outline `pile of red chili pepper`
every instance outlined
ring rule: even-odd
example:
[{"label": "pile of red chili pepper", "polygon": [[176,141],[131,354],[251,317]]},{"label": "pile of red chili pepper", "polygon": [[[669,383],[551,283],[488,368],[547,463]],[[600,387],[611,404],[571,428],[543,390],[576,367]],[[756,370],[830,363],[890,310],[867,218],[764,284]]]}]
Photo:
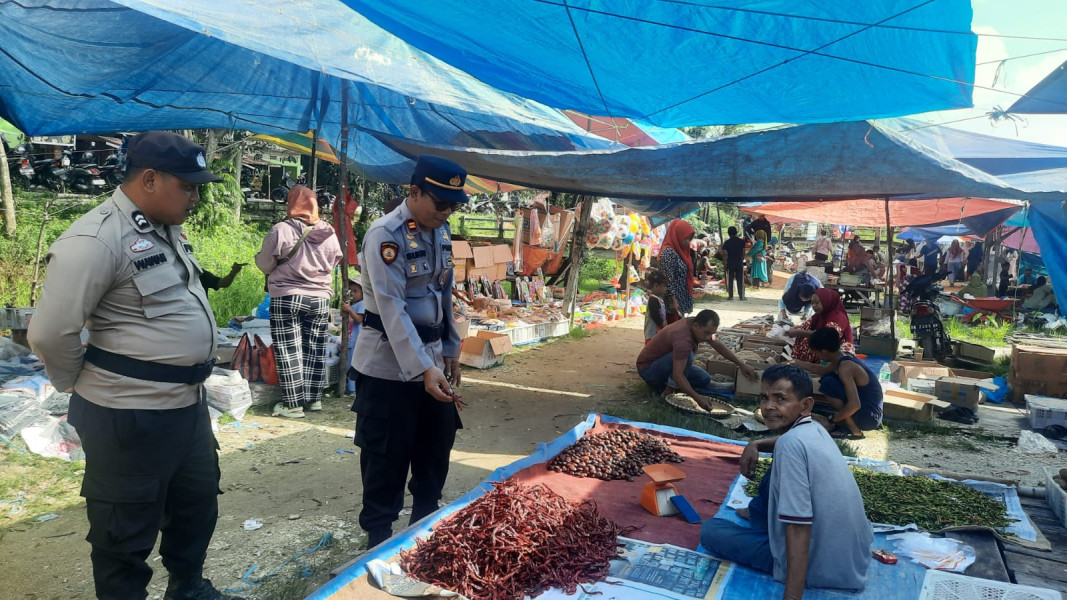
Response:
[{"label": "pile of red chili pepper", "polygon": [[418,539],[414,549],[401,553],[400,566],[413,578],[457,592],[471,599],[518,600],[551,587],[561,588],[569,594],[576,592],[579,585],[604,579],[608,573],[609,561],[617,555],[617,537],[621,532],[618,525],[600,516],[594,502],[571,503],[542,485],[529,486],[509,480],[493,484],[494,489],[434,527],[428,539]]},{"label": "pile of red chili pepper", "polygon": [[631,481],[642,472],[642,467],[652,464],[684,462],[684,458],[670,448],[670,442],[645,433],[621,430],[614,430],[597,434],[587,435],[565,449],[548,463],[547,469],[580,477],[596,478],[607,481],[625,479]]}]

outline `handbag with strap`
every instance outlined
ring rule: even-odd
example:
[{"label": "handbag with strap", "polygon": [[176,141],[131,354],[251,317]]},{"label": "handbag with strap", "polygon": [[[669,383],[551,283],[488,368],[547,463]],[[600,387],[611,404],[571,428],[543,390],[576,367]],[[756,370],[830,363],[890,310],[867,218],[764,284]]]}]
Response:
[{"label": "handbag with strap", "polygon": [[258,361],[260,379],[265,383],[271,385],[279,385],[279,380],[273,345],[267,346],[260,336],[256,333],[253,344]]},{"label": "handbag with strap", "polygon": [[[285,256],[278,259],[276,264],[275,269],[289,261],[299,249],[305,241],[313,227],[309,226],[304,229],[296,243]],[[265,274],[264,292],[269,291],[269,278],[270,274]]]},{"label": "handbag with strap", "polygon": [[242,337],[231,360],[231,368],[238,371],[245,380],[250,382],[259,381],[261,378],[261,362],[257,350],[249,334],[245,333]]}]

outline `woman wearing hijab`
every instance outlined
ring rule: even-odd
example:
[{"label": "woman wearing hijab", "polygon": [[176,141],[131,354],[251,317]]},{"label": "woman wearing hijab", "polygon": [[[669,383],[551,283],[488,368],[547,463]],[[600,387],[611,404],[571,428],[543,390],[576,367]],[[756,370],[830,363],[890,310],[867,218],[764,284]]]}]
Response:
[{"label": "woman wearing hijab", "polygon": [[982,241],[975,241],[970,247],[967,252],[966,265],[966,273],[968,277],[970,277],[977,273],[981,265],[984,253],[984,246]]},{"label": "woman wearing hijab", "polygon": [[692,291],[696,286],[696,281],[690,244],[695,234],[694,227],[680,218],[670,222],[661,247],[659,258],[659,269],[667,276],[669,298],[665,298],[667,305],[667,323],[669,324],[679,320],[693,310],[693,296]]},{"label": "woman wearing hijab", "polygon": [[1047,283],[1046,277],[1041,276],[1037,278],[1036,283],[1029,293],[1029,297],[1023,302],[1023,308],[1030,310],[1042,311],[1056,305],[1056,300],[1052,286]]},{"label": "woman wearing hijab", "polygon": [[962,281],[964,279],[963,272],[963,268],[965,257],[965,253],[958,240],[954,240],[945,255],[945,263],[949,271],[949,286],[955,285],[956,280]]},{"label": "woman wearing hijab", "polygon": [[784,293],[779,303],[779,320],[788,320],[788,314],[800,315],[807,320],[812,314],[811,303],[815,290],[822,288],[821,282],[813,276],[805,272],[800,272],[791,276],[786,284]]},{"label": "woman wearing hijab", "polygon": [[289,191],[287,202],[287,218],[271,228],[254,260],[266,275],[270,302],[270,318],[271,334],[280,387],[283,393],[283,401],[274,405],[272,414],[290,418],[303,418],[305,409],[312,411],[322,410],[321,395],[328,383],[325,361],[328,341],[329,301],[332,294],[331,275],[333,268],[340,262],[342,254],[338,240],[331,226],[319,218],[317,199],[313,191],[306,187],[297,185]]},{"label": "woman wearing hijab", "polygon": [[746,254],[752,259],[751,274],[753,285],[757,289],[761,287],[761,282],[765,283],[769,282],[766,257],[767,239],[767,235],[765,231],[756,229],[755,234],[756,241]]},{"label": "woman wearing hijab", "polygon": [[818,360],[816,353],[809,347],[809,339],[815,330],[825,327],[836,329],[841,339],[841,351],[851,355],[854,351],[854,341],[852,328],[843,304],[837,291],[823,288],[815,290],[810,305],[815,314],[798,327],[790,330],[786,334],[797,339],[793,348],[793,359],[801,363],[810,363],[799,365],[806,369],[821,375],[824,370],[816,364]]},{"label": "woman wearing hijab", "polygon": [[967,295],[976,298],[988,297],[988,289],[979,273],[975,273],[971,275],[967,285],[958,292],[958,297],[963,298]]}]

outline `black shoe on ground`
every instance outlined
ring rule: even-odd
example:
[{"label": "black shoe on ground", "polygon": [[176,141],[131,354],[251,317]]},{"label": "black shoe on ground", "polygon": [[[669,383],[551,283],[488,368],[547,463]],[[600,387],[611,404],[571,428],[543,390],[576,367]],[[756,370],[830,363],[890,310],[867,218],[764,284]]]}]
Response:
[{"label": "black shoe on ground", "polygon": [[367,550],[372,549],[390,538],[392,534],[391,530],[388,529],[384,530],[380,530],[368,531]]},{"label": "black shoe on ground", "polygon": [[163,600],[236,600],[236,597],[222,593],[214,587],[209,579],[205,578],[200,574],[194,577],[182,577],[171,574]]}]

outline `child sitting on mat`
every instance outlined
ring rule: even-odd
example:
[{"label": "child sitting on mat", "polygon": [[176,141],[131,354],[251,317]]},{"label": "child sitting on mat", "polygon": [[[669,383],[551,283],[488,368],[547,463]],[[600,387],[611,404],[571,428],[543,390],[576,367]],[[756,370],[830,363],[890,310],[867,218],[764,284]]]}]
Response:
[{"label": "child sitting on mat", "polygon": [[761,383],[760,410],[767,426],[778,431],[779,437],[749,442],[740,459],[741,474],[753,477],[760,452],[773,452],[772,466],[760,482],[758,496],[752,500],[746,515],[738,510],[739,515],[749,519],[750,527],[721,518],[708,519],[703,523],[700,538],[702,546],[715,556],[755,570],[772,574],[776,581],[784,583],[783,600],[801,600],[805,587],[862,590],[866,585],[873,535],[858,487],[836,444],[826,431],[811,419],[813,384],[807,372],[794,365],[773,365],[764,372]]}]

